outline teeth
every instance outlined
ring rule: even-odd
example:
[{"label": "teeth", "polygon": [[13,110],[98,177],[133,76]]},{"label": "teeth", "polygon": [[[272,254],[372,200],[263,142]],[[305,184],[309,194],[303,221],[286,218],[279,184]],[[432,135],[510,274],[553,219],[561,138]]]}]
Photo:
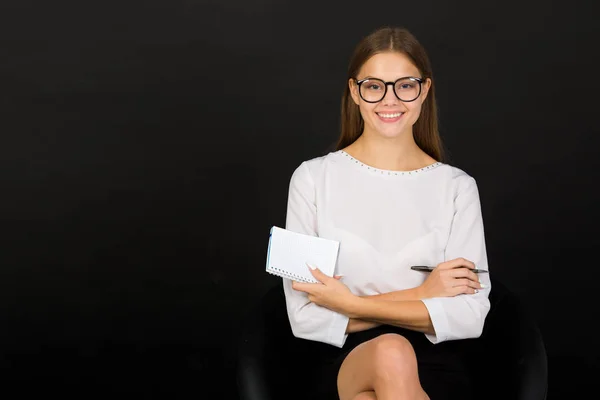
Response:
[{"label": "teeth", "polygon": [[378,115],[384,118],[395,118],[399,117],[404,114],[403,113],[399,113],[389,114],[378,113]]}]

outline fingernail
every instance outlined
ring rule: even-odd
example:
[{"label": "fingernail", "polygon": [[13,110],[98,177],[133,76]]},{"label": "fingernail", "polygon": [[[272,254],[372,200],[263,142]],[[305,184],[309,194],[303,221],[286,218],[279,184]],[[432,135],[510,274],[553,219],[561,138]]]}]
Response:
[{"label": "fingernail", "polygon": [[479,291],[480,290],[474,289],[475,294],[477,294]]},{"label": "fingernail", "polygon": [[316,268],[307,263],[306,264],[311,270],[315,270]]},{"label": "fingernail", "polygon": [[487,288],[488,286],[486,284],[480,283],[480,287],[483,288]]}]

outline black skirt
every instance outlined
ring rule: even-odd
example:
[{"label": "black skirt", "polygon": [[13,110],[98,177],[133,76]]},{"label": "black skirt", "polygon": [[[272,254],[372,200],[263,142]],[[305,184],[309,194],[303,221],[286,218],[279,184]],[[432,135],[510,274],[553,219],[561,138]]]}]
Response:
[{"label": "black skirt", "polygon": [[422,333],[387,325],[363,331],[349,334],[343,348],[338,348],[320,343],[303,341],[303,351],[306,357],[308,351],[312,360],[310,371],[306,377],[310,377],[311,385],[313,393],[308,394],[311,399],[334,400],[339,399],[337,392],[337,374],[344,360],[352,350],[360,344],[375,338],[383,334],[392,333],[402,335],[411,342],[416,354],[420,381],[423,388],[432,400],[468,400],[474,398],[473,387],[470,377],[469,366],[472,357],[485,356],[478,353],[476,340],[456,340],[433,344]]}]

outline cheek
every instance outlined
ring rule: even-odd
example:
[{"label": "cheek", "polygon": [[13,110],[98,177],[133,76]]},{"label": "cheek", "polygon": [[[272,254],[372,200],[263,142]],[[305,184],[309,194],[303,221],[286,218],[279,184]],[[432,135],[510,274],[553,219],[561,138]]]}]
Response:
[{"label": "cheek", "polygon": [[361,102],[359,106],[360,112],[363,118],[364,119],[373,117],[373,111],[374,107],[367,103],[363,102]]},{"label": "cheek", "polygon": [[412,102],[414,103],[409,103],[408,107],[410,111],[410,112],[415,120],[418,118],[421,112],[422,108],[422,104],[421,102],[417,103],[418,102]]}]

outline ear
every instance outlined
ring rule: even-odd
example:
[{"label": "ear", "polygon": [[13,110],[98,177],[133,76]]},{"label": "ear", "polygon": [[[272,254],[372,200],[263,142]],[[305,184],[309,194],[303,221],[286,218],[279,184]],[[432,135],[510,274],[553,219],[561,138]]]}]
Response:
[{"label": "ear", "polygon": [[432,84],[432,80],[429,78],[428,77],[422,85],[422,95],[421,93],[422,98],[422,102],[424,102],[426,100],[429,90],[430,89]]},{"label": "ear", "polygon": [[355,80],[350,78],[348,81],[349,88],[352,98],[356,105],[359,105],[359,100],[358,85],[357,85]]}]

